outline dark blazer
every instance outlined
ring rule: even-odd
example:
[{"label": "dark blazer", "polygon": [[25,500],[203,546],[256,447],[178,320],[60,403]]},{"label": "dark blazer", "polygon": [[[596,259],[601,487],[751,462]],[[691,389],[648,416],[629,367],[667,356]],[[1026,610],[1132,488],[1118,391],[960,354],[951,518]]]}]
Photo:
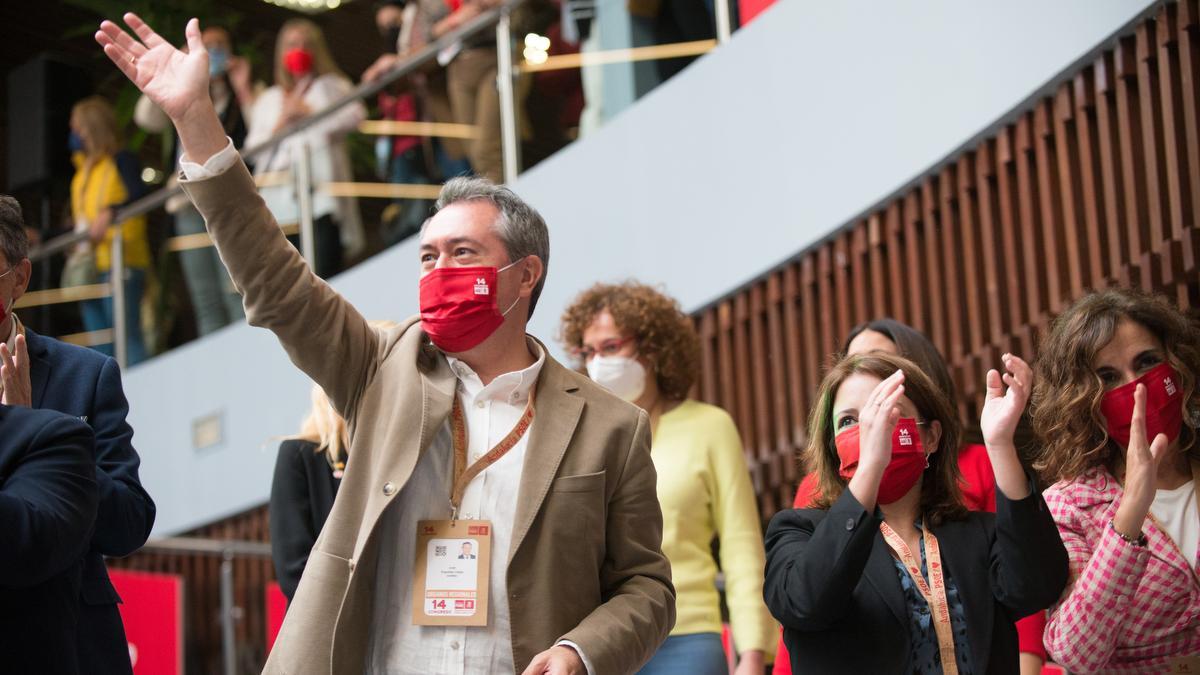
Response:
[{"label": "dark blazer", "polygon": [[282,591],[290,603],[295,593],[312,548],[331,510],[341,479],[333,477],[332,470],[324,452],[316,453],[317,444],[308,441],[288,439],[282,442],[279,449],[271,490],[269,506],[269,520],[272,557],[278,581]]},{"label": "dark blazer", "polygon": [[108,577],[103,556],[119,557],[131,554],[142,546],[150,534],[155,516],[155,505],[141,484],[138,475],[140,459],[132,444],[133,431],[127,422],[128,404],[123,391],[120,372],[115,360],[94,350],[72,345],[40,335],[27,328],[25,332],[30,361],[33,408],[55,410],[83,420],[95,433],[94,455],[99,495],[99,504],[93,536],[84,558],[79,631],[80,662],[87,664],[91,673],[131,673],[127,644],[117,605],[121,601]]},{"label": "dark blazer", "polygon": [[[868,513],[847,489],[829,510],[801,509],[783,511],[773,518],[766,534],[766,566],[764,597],[771,612],[784,628],[784,641],[792,657],[794,673],[909,673],[910,638],[907,606],[891,554],[879,531],[881,512]],[[1058,599],[1068,579],[1068,557],[1045,502],[1036,490],[1026,499],[1011,502],[997,489],[995,514],[971,512],[965,519],[930,528],[939,540],[944,566],[955,582],[964,606],[971,655],[975,673],[1019,673],[1018,637],[1013,621],[1048,607]]]},{"label": "dark blazer", "polygon": [[57,412],[0,405],[0,671],[7,673],[79,673],[75,646],[83,556],[97,511],[98,498],[96,476],[92,455],[93,433],[83,422]]}]

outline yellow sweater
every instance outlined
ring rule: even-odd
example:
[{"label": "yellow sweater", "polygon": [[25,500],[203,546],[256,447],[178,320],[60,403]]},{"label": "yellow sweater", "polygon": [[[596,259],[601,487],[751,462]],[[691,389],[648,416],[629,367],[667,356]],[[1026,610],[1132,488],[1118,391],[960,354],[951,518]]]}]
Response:
[{"label": "yellow sweater", "polygon": [[[87,164],[83,153],[75,153],[72,158],[76,171],[71,181],[72,215],[77,222],[81,220],[90,223],[102,210],[125,201],[130,195],[121,179],[116,160],[111,156],[104,156],[91,165]],[[151,262],[146,229],[147,224],[144,216],[138,216],[121,222],[126,266],[132,268],[147,268]],[[116,230],[110,227],[103,241],[96,246],[96,265],[99,271],[106,272],[111,269],[111,256],[112,244]]]},{"label": "yellow sweater", "polygon": [[664,519],[663,550],[672,567],[672,577],[677,593],[677,620],[671,635],[722,632],[719,598],[715,585],[717,566],[710,547],[714,536],[720,539],[720,563],[726,579],[726,599],[730,612],[734,641],[738,651],[763,650],[769,663],[777,642],[777,628],[764,603],[762,594],[765,555],[758,510],[739,435],[733,420],[723,409],[688,399],[661,417],[654,435],[652,454],[657,473],[657,488]]}]

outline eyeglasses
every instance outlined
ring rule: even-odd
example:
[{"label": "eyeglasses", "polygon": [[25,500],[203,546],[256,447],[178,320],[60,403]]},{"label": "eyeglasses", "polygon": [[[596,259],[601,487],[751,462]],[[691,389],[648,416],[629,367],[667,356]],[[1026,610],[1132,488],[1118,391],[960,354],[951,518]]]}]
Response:
[{"label": "eyeglasses", "polygon": [[625,345],[635,340],[634,336],[621,339],[611,339],[603,341],[598,347],[583,346],[572,350],[572,355],[585,361],[589,361],[597,355],[607,357],[616,356]]}]

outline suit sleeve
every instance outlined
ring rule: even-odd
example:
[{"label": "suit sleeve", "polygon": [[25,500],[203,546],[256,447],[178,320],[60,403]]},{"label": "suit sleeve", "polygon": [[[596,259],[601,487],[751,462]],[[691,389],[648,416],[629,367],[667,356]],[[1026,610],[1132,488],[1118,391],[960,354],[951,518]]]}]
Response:
[{"label": "suit sleeve", "polygon": [[129,406],[123,391],[119,369],[115,360],[108,358],[105,362],[96,381],[90,423],[95,433],[95,451],[96,473],[100,500],[92,549],[106,556],[126,556],[138,550],[150,535],[156,515],[155,504],[140,482],[138,473],[140,458],[132,444],[133,431],[127,421]]},{"label": "suit sleeve", "polygon": [[764,596],[770,612],[786,628],[803,631],[823,630],[844,616],[851,605],[849,601],[865,570],[882,517],[867,512],[847,488],[819,522],[803,511],[785,510],[772,519],[766,535],[766,565]]},{"label": "suit sleeve", "polygon": [[1030,494],[1023,499],[1014,501],[1007,498],[1000,489],[996,491],[996,507],[995,531],[990,558],[991,579],[994,597],[1007,608],[1014,620],[1037,613],[1054,603],[1067,583],[1068,575],[1067,553],[1049,510],[1040,492],[1033,484]]},{"label": "suit sleeve", "polygon": [[87,549],[88,535],[96,515],[97,501],[96,473],[91,457],[92,431],[80,421],[64,416],[58,416],[53,422],[44,426],[35,436],[27,453],[12,473],[0,483],[0,578],[0,586],[25,587],[40,583],[60,573],[79,560]]},{"label": "suit sleeve", "polygon": [[285,441],[280,446],[271,487],[269,507],[269,524],[273,563],[281,589],[290,603],[294,595],[318,533],[313,530],[307,476],[300,453],[309,450],[291,441]]},{"label": "suit sleeve", "polygon": [[578,645],[598,674],[634,672],[651,657],[668,635],[675,622],[675,591],[671,582],[670,565],[661,550],[662,518],[657,496],[657,479],[650,453],[650,435],[647,415],[643,412],[639,414],[633,442],[625,459],[615,491],[608,505],[606,533],[607,555],[601,570],[601,587],[606,601],[594,610],[575,628],[559,639]]},{"label": "suit sleeve", "polygon": [[712,514],[720,544],[720,561],[726,580],[726,597],[735,644],[738,651],[761,650],[767,662],[772,660],[778,635],[777,628],[763,601],[763,574],[765,559],[759,514],[740,436],[732,419],[723,413],[719,425],[713,429],[710,450],[712,486]]},{"label": "suit sleeve", "polygon": [[1104,669],[1112,657],[1117,644],[1112,635],[1131,615],[1133,596],[1146,570],[1150,554],[1146,548],[1125,541],[1109,527],[1103,527],[1094,550],[1088,543],[1084,516],[1066,497],[1052,489],[1047,494],[1051,510],[1069,557],[1070,587],[1057,606],[1052,608],[1045,631],[1045,646],[1050,657],[1073,672],[1096,672]]},{"label": "suit sleeve", "polygon": [[[324,389],[338,412],[349,421],[359,397],[379,363],[382,340],[355,308],[313,273],[297,250],[288,242],[259,194],[245,165],[238,160],[229,170],[209,179],[180,182],[204,218],[221,259],[242,295],[249,324],[273,331],[295,364]],[[337,358],[331,358],[331,346],[336,346]]]}]

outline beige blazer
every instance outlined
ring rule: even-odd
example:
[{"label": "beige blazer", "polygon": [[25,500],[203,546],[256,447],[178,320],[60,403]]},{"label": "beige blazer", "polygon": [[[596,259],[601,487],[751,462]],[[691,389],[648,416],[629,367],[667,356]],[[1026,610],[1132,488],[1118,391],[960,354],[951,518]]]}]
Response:
[{"label": "beige blazer", "polygon": [[[274,332],[294,363],[322,386],[349,423],[351,458],[327,523],[319,536],[264,673],[362,673],[371,625],[379,522],[450,413],[456,381],[446,361],[431,345],[414,317],[390,333],[373,330],[352,305],[314,275],[279,230],[240,161],[230,171],[212,179],[182,183],[204,218],[222,259],[243,296],[248,322]],[[521,481],[507,572],[514,663],[519,674],[536,655],[564,638],[578,644],[600,675],[634,672],[651,657],[675,623],[675,596],[668,562],[661,552],[662,525],[646,414],[547,357],[538,382],[538,413],[531,429]]]}]

